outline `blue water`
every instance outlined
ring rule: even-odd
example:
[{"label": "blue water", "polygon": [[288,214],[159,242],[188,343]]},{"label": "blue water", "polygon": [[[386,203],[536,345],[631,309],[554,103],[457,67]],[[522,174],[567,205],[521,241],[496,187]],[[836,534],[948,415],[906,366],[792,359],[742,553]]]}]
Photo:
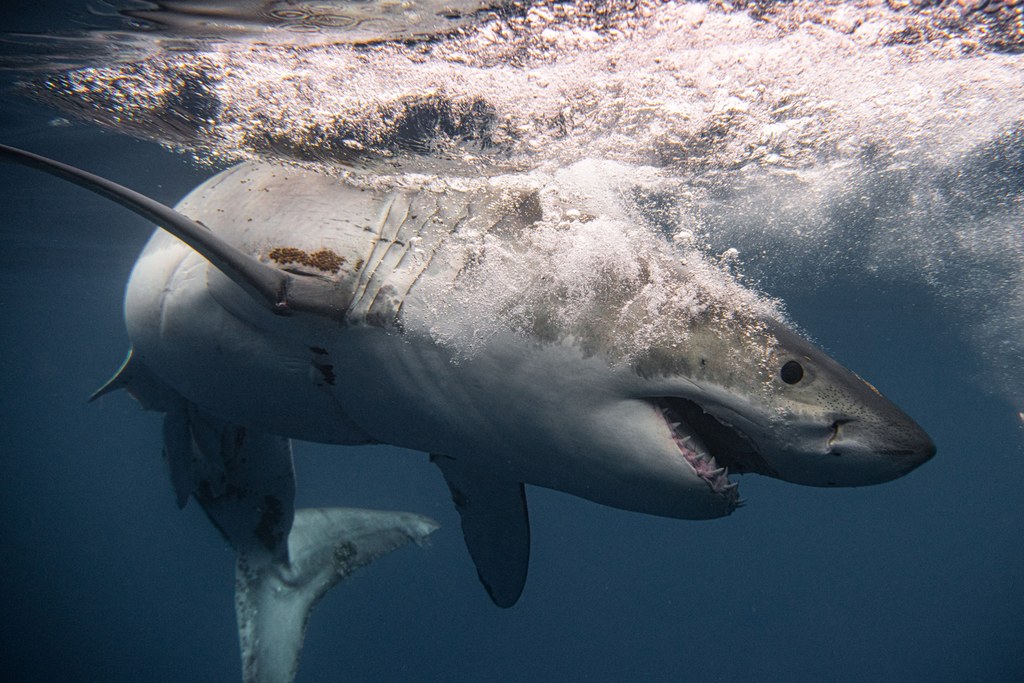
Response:
[{"label": "blue water", "polygon": [[[552,491],[529,489],[533,547],[529,581],[520,602],[509,611],[495,608],[477,583],[444,482],[424,455],[387,447],[346,448],[296,443],[297,506],[338,505],[418,511],[442,523],[428,548],[404,547],[337,587],[312,614],[298,681],[371,680],[1019,681],[1024,679],[1024,440],[1017,407],[985,390],[983,359],[951,333],[971,321],[923,290],[862,274],[842,273],[812,288],[782,278],[769,292],[785,300],[791,316],[838,360],[870,380],[925,428],[939,447],[936,458],[901,480],[867,489],[818,490],[748,475],[741,482],[747,506],[728,518],[709,522],[674,521],[610,509]],[[120,392],[89,405],[86,398],[116,370],[128,346],[120,308],[124,284],[150,229],[144,222],[79,190],[28,170],[0,165],[0,536],[0,679],[11,681],[232,681],[240,677],[233,605],[233,555],[195,504],[177,510],[160,453],[160,419]],[[0,140],[84,167],[172,204],[210,173],[159,147],[79,124],[47,126],[54,113],[27,103],[0,104]]]}]

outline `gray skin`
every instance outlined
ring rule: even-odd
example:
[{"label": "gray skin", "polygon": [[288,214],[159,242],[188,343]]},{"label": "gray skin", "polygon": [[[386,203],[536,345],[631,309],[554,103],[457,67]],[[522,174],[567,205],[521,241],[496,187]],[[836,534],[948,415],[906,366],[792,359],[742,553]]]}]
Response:
[{"label": "gray skin", "polygon": [[[898,478],[934,456],[935,445],[914,421],[871,386],[784,325],[737,295],[702,286],[696,268],[653,238],[634,256],[636,276],[591,280],[598,292],[582,316],[566,320],[565,291],[547,283],[542,253],[524,246],[540,227],[586,215],[586,206],[545,201],[530,182],[481,183],[468,186],[369,189],[288,168],[242,164],[197,187],[174,211],[145,203],[79,171],[22,155],[16,159],[100,192],[161,224],[136,264],[126,295],[126,318],[135,360],[176,392],[220,420],[291,438],[338,444],[386,443],[431,453],[449,483],[480,577],[497,605],[514,604],[525,580],[529,539],[523,483],[552,488],[611,506],[675,518],[706,519],[730,514],[741,502],[728,474],[750,472],[811,486],[864,486]],[[522,255],[535,282],[517,293],[527,304],[512,326],[498,327],[467,353],[465,336],[474,332],[470,296],[499,296],[499,286],[486,281],[495,251]],[[695,292],[702,306],[697,314],[668,295],[652,317],[650,292]],[[642,346],[626,344],[649,328]],[[439,329],[455,330],[447,341]]]}]

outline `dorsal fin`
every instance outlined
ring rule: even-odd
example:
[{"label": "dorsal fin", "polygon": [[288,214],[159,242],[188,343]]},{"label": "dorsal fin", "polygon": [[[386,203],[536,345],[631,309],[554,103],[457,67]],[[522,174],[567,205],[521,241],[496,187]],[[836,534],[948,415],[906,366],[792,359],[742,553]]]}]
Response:
[{"label": "dorsal fin", "polygon": [[456,460],[446,456],[432,455],[431,459],[442,471],[461,519],[461,525],[467,547],[477,569],[479,579],[496,605],[505,608],[513,606],[521,595],[527,577],[530,549],[530,531],[524,485],[520,482],[513,482],[496,478],[488,473],[466,467]]},{"label": "dorsal fin", "polygon": [[334,283],[320,278],[296,276],[263,263],[226,242],[208,228],[171,208],[117,183],[69,165],[20,149],[0,144],[0,159],[37,169],[72,183],[117,203],[151,221],[187,244],[252,296],[278,314],[288,314],[295,311],[302,311],[339,319],[344,313],[332,293]]}]

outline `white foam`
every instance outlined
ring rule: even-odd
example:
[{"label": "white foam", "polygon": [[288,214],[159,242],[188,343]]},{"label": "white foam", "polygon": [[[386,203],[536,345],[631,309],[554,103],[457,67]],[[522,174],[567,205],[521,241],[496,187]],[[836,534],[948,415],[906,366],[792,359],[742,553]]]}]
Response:
[{"label": "white foam", "polygon": [[[337,173],[339,155],[368,163],[374,174],[363,182],[386,182],[378,174],[410,171],[475,177],[538,169],[564,196],[584,187],[591,205],[567,202],[595,219],[541,227],[521,249],[557,277],[569,303],[555,310],[556,319],[568,326],[594,302],[586,273],[605,272],[627,284],[636,273],[609,254],[631,254],[638,205],[624,208],[617,193],[627,186],[649,188],[664,215],[647,228],[675,233],[680,248],[738,249],[740,260],[797,278],[860,269],[927,286],[941,305],[963,317],[963,331],[990,363],[989,379],[1015,400],[1024,381],[1024,192],[1021,177],[1024,119],[1024,55],[989,51],[999,40],[990,24],[970,24],[953,5],[897,13],[883,3],[792,2],[776,5],[764,17],[722,10],[722,3],[651,2],[599,4],[606,12],[585,12],[586,3],[545,3],[522,15],[495,16],[423,45],[361,45],[267,34],[257,41],[227,41],[192,52],[154,52],[141,62],[80,70],[55,81],[51,94],[80,115],[173,144],[214,162],[251,158],[294,161]],[[489,283],[501,304],[479,311],[481,339],[513,321],[530,296],[521,290],[522,267],[492,244]],[[474,310],[473,289],[485,287],[483,272],[479,284],[466,280],[465,310]],[[720,272],[720,264],[692,253],[690,266]],[[608,161],[630,166],[617,177],[598,171]],[[666,292],[650,292],[644,304],[656,313]],[[411,108],[426,111],[425,120],[402,119]],[[441,326],[438,338],[455,338]]]},{"label": "white foam", "polygon": [[[740,285],[727,269],[708,259],[683,239],[675,243],[632,216],[629,189],[657,177],[657,172],[604,161],[587,160],[559,169],[555,174],[503,177],[489,182],[501,186],[525,186],[537,191],[543,211],[543,219],[511,235],[463,231],[448,247],[463,262],[472,262],[456,280],[447,272],[421,280],[416,293],[426,303],[424,316],[407,324],[426,326],[437,341],[453,349],[457,358],[470,358],[492,339],[503,334],[574,341],[588,352],[605,354],[616,362],[632,362],[654,347],[666,348],[686,342],[691,325],[754,326],[760,318],[782,316],[777,304]],[[765,354],[768,348],[750,347],[744,354]]]}]

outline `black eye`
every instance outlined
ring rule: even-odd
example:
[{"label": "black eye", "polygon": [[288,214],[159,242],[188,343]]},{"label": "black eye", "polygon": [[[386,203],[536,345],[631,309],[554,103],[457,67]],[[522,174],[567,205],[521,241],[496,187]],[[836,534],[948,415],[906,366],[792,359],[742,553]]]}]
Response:
[{"label": "black eye", "polygon": [[786,383],[792,385],[797,383],[802,379],[804,372],[802,366],[797,362],[792,360],[785,363],[780,370],[780,378]]}]

